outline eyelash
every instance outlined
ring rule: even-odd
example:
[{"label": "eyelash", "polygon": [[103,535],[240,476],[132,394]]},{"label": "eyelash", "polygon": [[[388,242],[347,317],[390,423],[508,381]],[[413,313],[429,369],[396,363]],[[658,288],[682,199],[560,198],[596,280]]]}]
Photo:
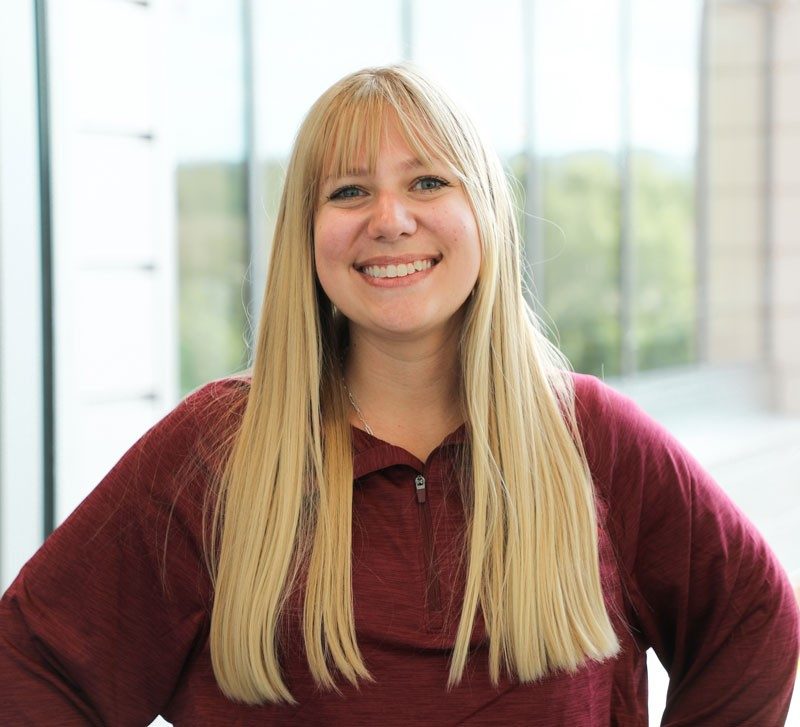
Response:
[{"label": "eyelash", "polygon": [[[425,175],[415,180],[412,187],[424,181],[432,181],[436,182],[438,186],[432,188],[418,190],[424,192],[432,192],[451,185],[447,180],[431,175]],[[333,191],[328,198],[330,200],[354,199],[361,195],[345,196],[344,192],[351,190],[365,191],[355,185],[347,185]]]},{"label": "eyelash", "polygon": [[414,185],[424,181],[434,181],[438,183],[437,187],[431,189],[421,190],[419,191],[435,191],[433,190],[449,186],[449,182],[447,180],[431,175],[426,175],[415,180]]}]

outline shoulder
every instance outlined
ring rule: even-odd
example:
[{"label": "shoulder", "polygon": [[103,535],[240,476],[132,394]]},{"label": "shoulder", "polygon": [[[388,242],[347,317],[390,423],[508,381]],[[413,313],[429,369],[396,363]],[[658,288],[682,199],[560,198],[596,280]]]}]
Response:
[{"label": "shoulder", "polygon": [[182,449],[181,444],[190,448],[227,439],[238,427],[245,408],[250,387],[250,378],[243,376],[232,376],[208,382],[189,393],[168,413],[148,430],[137,444],[153,447],[168,441],[173,451]]},{"label": "shoulder", "polygon": [[[708,479],[708,475],[697,461],[668,430],[640,407],[634,400],[594,377],[575,373],[575,410],[577,423],[589,464],[597,485],[609,495],[629,495],[632,487],[663,484],[668,481],[685,487],[698,479]],[[659,491],[649,487],[651,494]]]},{"label": "shoulder", "polygon": [[575,393],[575,415],[582,441],[591,464],[610,466],[642,450],[681,449],[670,433],[630,398],[593,376],[578,374],[572,374]]},{"label": "shoulder", "polygon": [[[743,517],[701,464],[669,431],[641,409],[633,400],[593,377],[575,375],[575,407],[579,430],[597,494],[609,504],[612,525],[621,540],[631,546],[640,540],[642,533],[653,533],[660,527],[678,527],[691,522],[701,525],[704,532],[711,532],[719,521],[732,531],[741,531]],[[636,554],[632,551],[625,554],[632,560]]]},{"label": "shoulder", "polygon": [[575,413],[581,439],[597,494],[610,504],[613,519],[627,521],[626,530],[648,512],[675,513],[682,507],[689,509],[699,489],[713,508],[724,499],[721,492],[701,465],[668,430],[642,409],[635,401],[594,377],[576,374],[575,379]]},{"label": "shoulder", "polygon": [[575,393],[575,414],[582,440],[588,456],[599,462],[605,460],[608,465],[643,458],[649,459],[652,466],[666,457],[674,466],[678,460],[685,461],[693,466],[697,464],[686,450],[667,429],[638,405],[634,400],[593,376],[573,374]]},{"label": "shoulder", "polygon": [[190,418],[210,424],[217,420],[221,416],[240,413],[246,403],[250,388],[250,377],[245,375],[235,375],[207,382],[186,395],[165,419],[173,418],[177,421],[186,418]]}]

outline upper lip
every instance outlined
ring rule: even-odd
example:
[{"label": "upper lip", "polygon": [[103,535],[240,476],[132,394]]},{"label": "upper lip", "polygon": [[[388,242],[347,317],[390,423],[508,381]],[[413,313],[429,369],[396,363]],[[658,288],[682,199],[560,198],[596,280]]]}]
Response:
[{"label": "upper lip", "polygon": [[437,262],[441,259],[440,255],[420,253],[397,256],[378,256],[366,259],[355,263],[355,268],[362,268],[372,266],[380,266],[395,265],[411,263],[418,260],[426,260],[431,259]]}]

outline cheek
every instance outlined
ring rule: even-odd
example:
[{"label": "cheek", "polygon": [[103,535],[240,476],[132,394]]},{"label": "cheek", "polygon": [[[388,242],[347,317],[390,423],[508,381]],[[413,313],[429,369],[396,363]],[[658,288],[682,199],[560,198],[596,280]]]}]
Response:
[{"label": "cheek", "polygon": [[482,248],[477,223],[471,211],[468,208],[453,218],[450,237],[453,249],[459,253],[465,263],[470,264],[473,268],[476,275],[482,261]]},{"label": "cheek", "polygon": [[314,226],[314,244],[313,251],[317,278],[325,294],[333,301],[338,299],[337,291],[341,285],[341,277],[344,266],[348,264],[346,253],[346,238],[336,226],[330,224],[323,218],[321,222],[316,222]]},{"label": "cheek", "polygon": [[315,259],[319,268],[324,264],[341,263],[346,262],[349,246],[349,239],[347,227],[322,215],[315,224],[314,231],[314,251]]}]

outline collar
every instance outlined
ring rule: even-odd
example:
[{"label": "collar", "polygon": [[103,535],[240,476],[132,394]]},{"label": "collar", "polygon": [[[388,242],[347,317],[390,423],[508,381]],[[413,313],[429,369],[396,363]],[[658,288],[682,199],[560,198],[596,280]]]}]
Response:
[{"label": "collar", "polygon": [[[405,464],[419,471],[424,470],[425,464],[414,455],[398,445],[394,445],[378,438],[357,427],[351,425],[353,448],[353,478],[357,479],[375,471],[391,466]],[[462,423],[458,428],[446,436],[430,455],[442,448],[463,444],[467,440],[466,424]]]}]

